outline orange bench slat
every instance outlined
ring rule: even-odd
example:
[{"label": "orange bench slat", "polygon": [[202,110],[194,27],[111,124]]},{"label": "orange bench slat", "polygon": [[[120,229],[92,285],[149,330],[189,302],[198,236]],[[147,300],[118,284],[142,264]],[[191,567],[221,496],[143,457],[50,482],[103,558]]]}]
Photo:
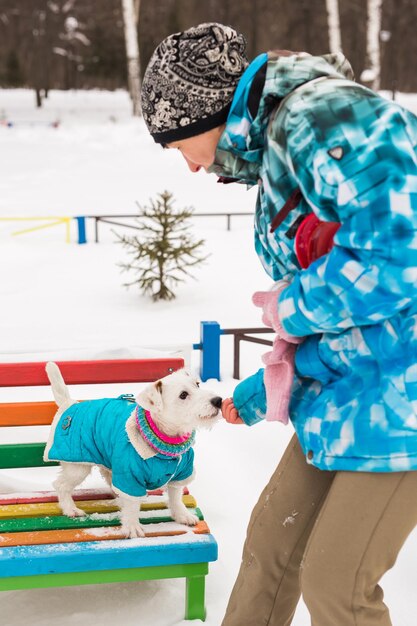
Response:
[{"label": "orange bench slat", "polygon": [[[116,526],[103,528],[98,526],[97,530],[91,529],[67,529],[48,531],[44,531],[16,532],[0,534],[0,549],[5,547],[29,545],[42,545],[62,543],[68,543],[122,539],[127,537],[121,532],[121,528]],[[177,529],[173,530],[169,530],[169,523],[161,524],[164,530],[152,532],[145,532],[146,537],[153,537],[174,536],[186,534],[187,530],[183,530]],[[195,526],[190,528],[194,534],[208,534],[210,531],[205,521],[199,521]]]},{"label": "orange bench slat", "polygon": [[50,425],[58,408],[55,402],[46,402],[22,402],[0,403],[0,427],[21,426]]}]

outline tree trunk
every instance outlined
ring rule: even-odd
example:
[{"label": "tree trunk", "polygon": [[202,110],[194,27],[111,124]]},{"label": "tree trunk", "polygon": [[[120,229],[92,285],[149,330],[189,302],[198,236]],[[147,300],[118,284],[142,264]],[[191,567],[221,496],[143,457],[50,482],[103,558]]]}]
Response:
[{"label": "tree trunk", "polygon": [[338,0],[326,0],[326,5],[328,20],[329,44],[331,53],[342,51],[341,31],[340,26],[339,4]]},{"label": "tree trunk", "polygon": [[380,44],[381,18],[382,4],[383,0],[368,0],[367,11],[368,9],[367,28],[367,70],[364,71],[361,78],[365,82],[369,82],[373,90],[377,91],[380,87],[381,71]]},{"label": "tree trunk", "polygon": [[141,88],[140,69],[139,48],[138,43],[136,15],[139,16],[139,2],[136,1],[137,12],[135,12],[135,0],[122,0],[125,40],[127,63],[127,69],[129,89],[130,96],[133,104],[133,115],[137,116],[141,116],[141,103],[140,96]]},{"label": "tree trunk", "polygon": [[140,0],[134,0],[134,8],[136,25],[137,27],[139,22],[140,6]]},{"label": "tree trunk", "polygon": [[35,89],[36,104],[37,108],[40,108],[42,105],[42,98],[40,89],[37,86]]}]

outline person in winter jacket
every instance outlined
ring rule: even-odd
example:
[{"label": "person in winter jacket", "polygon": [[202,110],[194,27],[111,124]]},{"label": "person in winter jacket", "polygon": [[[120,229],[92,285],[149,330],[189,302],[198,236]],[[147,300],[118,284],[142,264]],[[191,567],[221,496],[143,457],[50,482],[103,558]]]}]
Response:
[{"label": "person in winter jacket", "polygon": [[[254,510],[248,528],[240,570],[222,626],[290,625],[301,593],[315,626],[388,626],[392,623],[378,582],[394,562],[417,519],[417,117],[354,81],[350,65],[340,53],[320,56],[284,51],[267,52],[247,62],[244,37],[231,28],[210,22],[170,36],[156,48],[144,76],[142,96],[144,119],[153,138],[165,147],[179,149],[192,172],[204,169],[226,180],[258,187],[254,227],[255,249],[274,285],[271,291],[256,294],[253,301],[262,308],[263,320],[278,333],[266,367],[237,385],[232,398],[224,402],[223,413],[228,422],[252,425],[267,417],[269,397],[277,400],[290,372],[287,411],[296,433]],[[286,421],[280,405],[274,416]]]}]

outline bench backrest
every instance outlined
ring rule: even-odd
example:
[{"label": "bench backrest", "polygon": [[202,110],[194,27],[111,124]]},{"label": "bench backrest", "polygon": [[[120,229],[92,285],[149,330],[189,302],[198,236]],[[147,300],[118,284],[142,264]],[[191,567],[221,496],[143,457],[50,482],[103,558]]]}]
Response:
[{"label": "bench backrest", "polygon": [[[110,360],[78,361],[56,361],[67,384],[148,383],[163,377],[183,367],[184,363],[183,358],[170,358]],[[0,427],[47,425],[51,423],[57,409],[55,402],[11,402],[9,403],[0,403]],[[0,364],[0,387],[8,387],[45,386],[50,384],[45,371],[46,362],[34,363],[10,363]],[[46,465],[56,465],[57,463],[45,463],[42,459],[45,443],[14,443],[0,445],[0,469],[23,467],[38,467]]]}]

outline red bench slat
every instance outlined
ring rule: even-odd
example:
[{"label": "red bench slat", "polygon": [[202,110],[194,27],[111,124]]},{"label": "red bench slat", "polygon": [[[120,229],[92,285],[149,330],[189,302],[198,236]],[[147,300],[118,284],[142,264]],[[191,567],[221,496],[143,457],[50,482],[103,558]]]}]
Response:
[{"label": "red bench slat", "polygon": [[[95,384],[141,382],[152,382],[169,374],[173,371],[180,369],[184,366],[183,358],[173,358],[147,359],[104,360],[70,361],[56,361],[67,384]],[[50,384],[45,371],[46,362],[38,362],[34,363],[10,363],[0,364],[0,387],[45,386]]]}]

